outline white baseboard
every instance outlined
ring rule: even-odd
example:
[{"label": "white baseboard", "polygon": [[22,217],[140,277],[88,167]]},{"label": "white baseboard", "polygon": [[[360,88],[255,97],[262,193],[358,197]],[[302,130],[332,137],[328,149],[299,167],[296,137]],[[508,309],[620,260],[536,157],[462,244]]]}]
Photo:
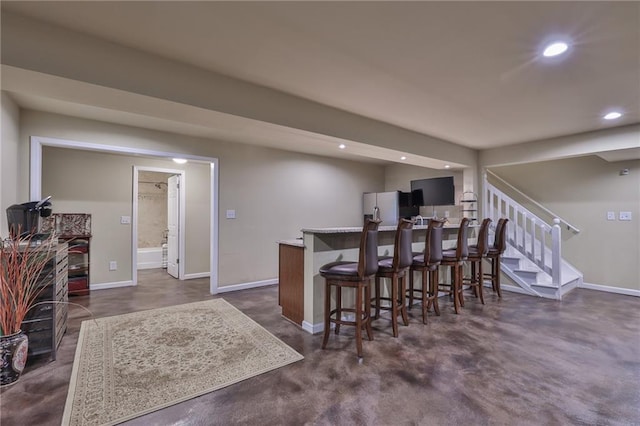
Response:
[{"label": "white baseboard", "polygon": [[324,323],[312,324],[306,321],[302,321],[302,329],[312,334],[316,334],[320,333],[324,331]]},{"label": "white baseboard", "polygon": [[208,272],[201,272],[203,273],[199,273],[185,274],[183,279],[186,280],[203,278],[207,278],[210,277],[210,273]]},{"label": "white baseboard", "polygon": [[137,268],[138,270],[162,268],[162,262],[138,262],[137,264]]},{"label": "white baseboard", "polygon": [[130,281],[111,282],[105,283],[91,284],[90,286],[90,290],[100,290],[114,288],[133,286],[134,285],[132,280],[128,280]]},{"label": "white baseboard", "polygon": [[581,288],[606,292],[614,293],[633,296],[640,297],[640,290],[623,288],[617,287],[608,286],[596,284],[583,283],[577,287]]},{"label": "white baseboard", "polygon": [[222,286],[218,287],[216,293],[222,293],[236,291],[265,286],[277,284],[279,281],[277,277],[273,279],[264,280],[260,281],[252,282]]}]

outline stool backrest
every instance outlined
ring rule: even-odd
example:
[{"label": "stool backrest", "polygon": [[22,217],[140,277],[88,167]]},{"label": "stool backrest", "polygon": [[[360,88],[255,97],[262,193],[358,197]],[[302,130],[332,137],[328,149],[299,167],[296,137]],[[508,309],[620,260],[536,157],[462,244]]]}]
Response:
[{"label": "stool backrest", "polygon": [[477,247],[479,255],[484,257],[487,253],[489,248],[488,237],[489,231],[489,227],[492,221],[490,218],[485,218],[482,222],[478,234],[477,243]]},{"label": "stool backrest", "polygon": [[468,257],[468,233],[469,219],[465,217],[461,221],[459,227],[457,239],[456,252],[456,258],[459,260],[466,260]]},{"label": "stool backrest", "polygon": [[506,218],[500,218],[496,226],[494,244],[494,248],[501,254],[505,252],[506,246],[506,238],[507,222],[510,220]]},{"label": "stool backrest", "polygon": [[436,265],[440,263],[443,256],[442,245],[444,220],[430,219],[426,234],[425,242],[424,261],[424,265]]},{"label": "stool backrest", "polygon": [[368,277],[377,273],[378,269],[378,228],[380,221],[375,221],[370,219],[366,219],[361,236],[358,269],[358,274],[360,278]]},{"label": "stool backrest", "polygon": [[395,236],[394,254],[393,261],[393,269],[396,271],[410,267],[413,261],[412,247],[413,237],[413,229],[414,222],[406,219],[401,219],[398,224]]}]

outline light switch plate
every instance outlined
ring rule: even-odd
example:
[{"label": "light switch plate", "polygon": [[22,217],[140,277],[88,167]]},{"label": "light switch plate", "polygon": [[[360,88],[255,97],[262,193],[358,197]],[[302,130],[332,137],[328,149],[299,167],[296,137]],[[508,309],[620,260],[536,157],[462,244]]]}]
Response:
[{"label": "light switch plate", "polygon": [[235,219],[236,217],[236,211],[234,210],[226,210],[226,218],[229,219]]},{"label": "light switch plate", "polygon": [[121,216],[120,223],[123,224],[130,224],[131,222],[131,217],[129,216]]},{"label": "light switch plate", "polygon": [[616,220],[616,216],[614,211],[608,211],[607,214],[607,220],[611,221],[615,221]]},{"label": "light switch plate", "polygon": [[620,211],[619,214],[619,220],[622,221],[631,221],[632,219],[632,212],[628,211]]}]

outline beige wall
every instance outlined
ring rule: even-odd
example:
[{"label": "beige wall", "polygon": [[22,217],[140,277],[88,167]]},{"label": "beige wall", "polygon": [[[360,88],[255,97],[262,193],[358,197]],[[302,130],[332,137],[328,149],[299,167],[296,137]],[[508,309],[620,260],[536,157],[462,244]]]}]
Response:
[{"label": "beige wall", "polygon": [[0,238],[8,236],[8,231],[6,215],[6,208],[13,204],[25,202],[29,201],[28,198],[19,194],[17,179],[18,174],[19,144],[19,119],[20,117],[19,108],[6,92],[1,92],[1,105],[0,126],[1,130],[0,149]]},{"label": "beige wall", "polygon": [[[596,156],[586,156],[560,160],[491,168],[498,175],[581,230],[577,236],[566,232],[563,244],[563,256],[583,273],[585,283],[640,290],[640,225],[640,160],[608,162]],[[606,211],[615,211],[617,216],[620,211],[631,211],[633,221],[606,221]],[[629,168],[629,175],[621,176],[620,169]]]},{"label": "beige wall", "polygon": [[[463,191],[463,172],[460,170],[438,170],[409,165],[397,164],[398,163],[385,166],[385,191],[391,191],[396,190],[407,191],[411,190],[410,184],[411,180],[439,177],[453,176],[456,196],[455,197],[457,203]],[[452,218],[461,216],[460,205],[454,206],[440,206],[435,208],[435,213],[440,217],[444,217],[447,211]],[[420,214],[424,216],[433,216],[433,208],[428,206],[420,208]]]},{"label": "beige wall", "polygon": [[[300,237],[302,227],[353,226],[361,223],[362,207],[362,192],[384,190],[384,170],[382,166],[308,155],[185,136],[26,110],[21,117],[21,144],[27,144],[30,136],[43,136],[110,145],[125,146],[218,158],[220,171],[219,286],[272,279],[277,276],[277,240]],[[131,199],[130,170],[125,173],[113,173],[113,180],[99,183],[96,200],[102,191],[110,191],[113,183],[125,188],[107,209],[113,221],[105,230],[113,230],[126,257],[130,257],[130,236],[118,222],[120,215],[130,214],[130,206],[123,200],[127,195]],[[202,226],[187,229],[187,248],[196,243],[196,249],[208,254],[207,238],[203,237]],[[122,253],[104,252],[96,260],[107,266],[111,257]],[[237,219],[225,219],[226,209],[236,209]],[[187,178],[187,191],[203,192]],[[21,157],[21,167],[28,170],[28,154]],[[113,281],[130,279],[130,276],[118,275]],[[187,212],[187,222],[196,220]],[[28,195],[28,185],[24,182],[23,191]],[[60,200],[53,205],[62,207]],[[120,265],[118,273],[125,270]],[[201,199],[203,209],[206,202]]]}]

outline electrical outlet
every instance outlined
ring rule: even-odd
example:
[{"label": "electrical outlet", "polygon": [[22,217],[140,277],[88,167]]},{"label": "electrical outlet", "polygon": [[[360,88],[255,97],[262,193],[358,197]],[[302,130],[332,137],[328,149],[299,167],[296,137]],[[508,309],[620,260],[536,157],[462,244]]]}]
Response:
[{"label": "electrical outlet", "polygon": [[116,271],[117,269],[117,262],[115,261],[110,261],[109,264],[109,270],[112,271]]},{"label": "electrical outlet", "polygon": [[450,216],[450,213],[447,209],[444,213],[444,217],[447,218],[451,217]]},{"label": "electrical outlet", "polygon": [[631,221],[632,219],[632,212],[628,211],[620,211],[619,214],[619,220],[622,221]]},{"label": "electrical outlet", "polygon": [[616,220],[616,216],[614,211],[608,211],[607,214],[607,220],[610,221],[614,221]]}]

